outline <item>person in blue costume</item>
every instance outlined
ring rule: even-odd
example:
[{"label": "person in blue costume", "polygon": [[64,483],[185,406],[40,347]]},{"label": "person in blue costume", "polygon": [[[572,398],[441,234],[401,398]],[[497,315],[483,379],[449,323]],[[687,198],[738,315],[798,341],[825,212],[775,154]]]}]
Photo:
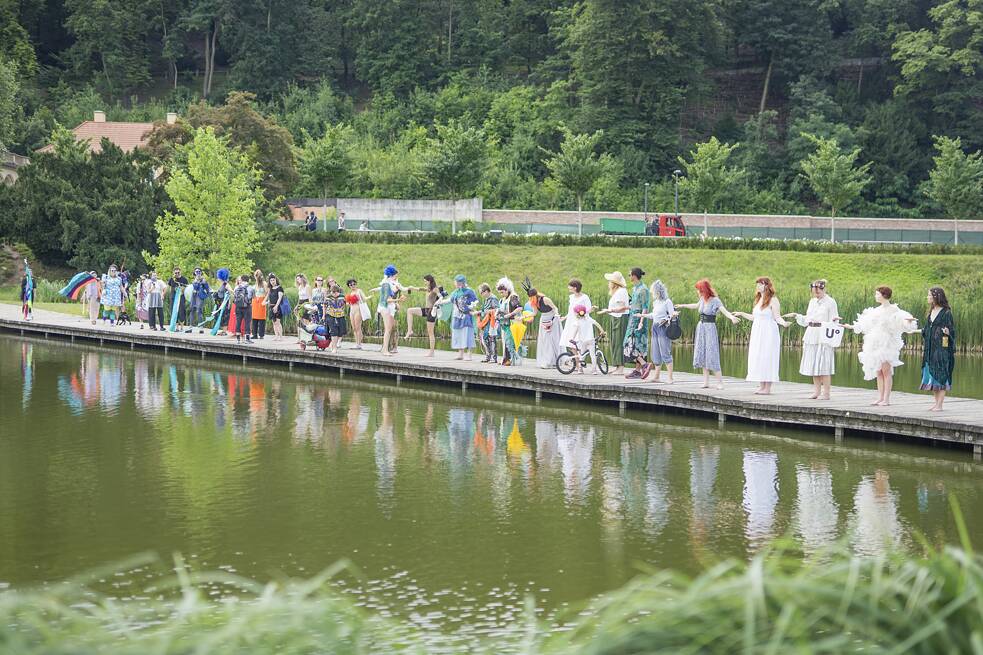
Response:
[{"label": "person in blue costume", "polygon": [[458,351],[457,360],[471,360],[471,350],[475,345],[475,321],[472,313],[478,302],[478,298],[476,294],[467,284],[465,276],[460,274],[455,277],[456,288],[448,297],[440,300],[437,305],[451,303],[453,308],[451,323],[452,341],[452,348]]}]

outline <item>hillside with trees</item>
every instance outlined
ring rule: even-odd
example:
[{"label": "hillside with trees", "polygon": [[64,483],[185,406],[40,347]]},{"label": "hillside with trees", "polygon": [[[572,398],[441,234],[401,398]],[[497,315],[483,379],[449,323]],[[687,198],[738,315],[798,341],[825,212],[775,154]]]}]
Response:
[{"label": "hillside with trees", "polygon": [[[53,140],[59,126],[70,128],[103,108],[111,120],[160,121],[171,110],[183,119],[156,132],[150,154],[164,169],[196,130],[208,126],[256,162],[268,200],[283,196],[458,197],[480,194],[488,207],[638,210],[646,181],[652,207],[671,207],[673,169],[708,171],[705,181],[685,179],[682,196],[683,210],[774,213],[806,212],[915,217],[949,215],[931,174],[939,157],[971,159],[983,146],[983,0],[692,0],[675,4],[654,0],[216,0],[0,0],[0,145],[26,155]],[[848,160],[853,167],[840,178],[856,182],[848,193],[830,193],[810,172]],[[958,208],[967,217],[981,215],[981,200],[973,190]]]}]

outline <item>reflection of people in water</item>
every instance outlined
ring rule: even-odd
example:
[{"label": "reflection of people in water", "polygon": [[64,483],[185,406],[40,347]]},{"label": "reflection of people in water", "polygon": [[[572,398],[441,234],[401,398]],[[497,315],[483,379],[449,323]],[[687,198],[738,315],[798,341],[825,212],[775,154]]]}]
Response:
[{"label": "reflection of people in water", "polygon": [[808,466],[802,464],[796,465],[797,495],[794,512],[794,520],[795,530],[801,540],[803,551],[807,554],[815,553],[835,542],[837,535],[839,508],[833,494],[831,473],[825,463],[814,463]]},{"label": "reflection of people in water", "polygon": [[902,541],[902,525],[898,516],[898,502],[896,494],[890,487],[889,474],[882,470],[876,470],[873,477],[866,476],[859,482],[854,497],[854,508],[850,522],[851,543],[856,551],[863,555],[879,555],[899,546]]},{"label": "reflection of people in water", "polygon": [[21,347],[22,390],[22,408],[26,410],[31,399],[33,388],[33,345],[25,342]]},{"label": "reflection of people in water", "polygon": [[777,454],[770,452],[759,452],[746,450],[743,455],[743,469],[745,481],[743,492],[743,506],[746,516],[745,534],[750,548],[754,552],[767,543],[773,536],[775,510],[778,500],[778,483]]},{"label": "reflection of people in water", "polygon": [[714,520],[717,500],[714,490],[721,447],[699,444],[691,451],[690,460],[690,470],[691,513],[690,532],[691,542],[694,547],[702,547],[706,544],[708,533]]},{"label": "reflection of people in water", "polygon": [[668,521],[670,501],[669,469],[672,449],[672,441],[665,440],[651,443],[648,447],[648,454],[646,484],[646,510],[644,523],[647,536],[653,538],[659,535]]},{"label": "reflection of people in water", "polygon": [[380,506],[387,514],[392,508],[396,470],[397,451],[395,439],[393,419],[393,405],[396,400],[384,395],[380,400],[380,419],[378,427],[374,435],[374,452],[377,475],[377,493]]}]

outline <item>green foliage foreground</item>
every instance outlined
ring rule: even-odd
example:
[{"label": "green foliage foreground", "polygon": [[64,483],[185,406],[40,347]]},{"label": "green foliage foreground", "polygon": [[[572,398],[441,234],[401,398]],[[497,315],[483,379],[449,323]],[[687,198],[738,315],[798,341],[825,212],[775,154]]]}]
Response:
[{"label": "green foliage foreground", "polygon": [[[531,606],[509,636],[480,641],[422,630],[362,611],[331,588],[330,579],[345,567],[339,565],[312,579],[262,584],[224,574],[194,576],[180,565],[170,587],[158,585],[142,597],[173,600],[115,600],[95,592],[79,581],[39,589],[7,591],[0,596],[0,651],[26,654],[249,653],[488,652],[625,654],[658,652],[719,654],[742,653],[983,653],[983,559],[966,546],[930,549],[921,558],[899,554],[867,559],[837,550],[811,561],[772,546],[747,562],[726,561],[693,578],[667,571],[641,575],[620,589],[591,601],[576,613],[547,622],[536,621]],[[219,584],[235,590],[234,597],[216,601],[208,592]]]}]

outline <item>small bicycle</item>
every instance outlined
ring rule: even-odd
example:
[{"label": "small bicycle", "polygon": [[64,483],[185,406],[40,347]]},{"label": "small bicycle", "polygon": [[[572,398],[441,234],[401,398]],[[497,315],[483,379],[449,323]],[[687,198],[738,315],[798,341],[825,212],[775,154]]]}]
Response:
[{"label": "small bicycle", "polygon": [[560,354],[557,358],[556,365],[557,369],[563,374],[569,375],[577,369],[578,363],[582,371],[595,355],[597,359],[596,364],[600,373],[606,375],[609,369],[608,363],[606,357],[600,348],[606,336],[602,335],[595,339],[594,352],[581,352],[576,341],[572,340],[570,342],[573,352],[568,351]]}]

